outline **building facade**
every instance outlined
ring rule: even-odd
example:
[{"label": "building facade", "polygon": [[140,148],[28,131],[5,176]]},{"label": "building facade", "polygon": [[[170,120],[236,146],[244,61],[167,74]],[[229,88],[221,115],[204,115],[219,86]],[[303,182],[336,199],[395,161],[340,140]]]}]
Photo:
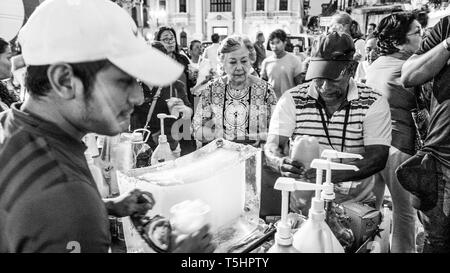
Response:
[{"label": "building facade", "polygon": [[289,34],[297,34],[302,32],[302,20],[307,13],[305,6],[309,6],[313,2],[327,2],[331,0],[315,0],[311,1],[305,0],[122,0],[122,2],[131,2],[133,5],[123,5],[133,16],[147,38],[152,39],[158,28],[164,24],[175,28],[181,45],[194,39],[210,41],[210,36],[214,33],[224,36],[235,34],[244,34],[254,40],[258,31],[262,31],[267,37],[271,31],[280,28],[284,30]]}]

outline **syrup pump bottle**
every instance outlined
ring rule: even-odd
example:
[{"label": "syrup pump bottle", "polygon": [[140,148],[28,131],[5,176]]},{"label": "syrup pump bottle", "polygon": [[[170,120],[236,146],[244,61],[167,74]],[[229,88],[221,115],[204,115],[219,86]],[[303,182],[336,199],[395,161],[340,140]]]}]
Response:
[{"label": "syrup pump bottle", "polygon": [[175,158],[173,154],[169,144],[167,140],[167,136],[164,133],[164,119],[166,118],[170,118],[177,119],[177,117],[161,113],[156,116],[160,119],[161,127],[161,134],[158,139],[158,145],[154,151],[151,158],[151,165],[154,165],[176,159]]},{"label": "syrup pump bottle", "polygon": [[293,247],[303,253],[344,253],[345,251],[325,221],[326,215],[324,207],[324,199],[334,199],[334,187],[331,181],[331,175],[326,176],[330,178],[323,186],[322,183],[323,170],[327,170],[327,173],[333,170],[359,170],[356,166],[342,164],[336,163],[321,159],[314,159],[310,166],[317,169],[316,180],[316,184],[298,181],[294,179],[282,177],[277,180],[277,183],[283,184],[282,188],[291,191],[297,190],[302,191],[316,191],[315,195],[312,200],[312,205],[309,211],[308,219],[293,236]]}]

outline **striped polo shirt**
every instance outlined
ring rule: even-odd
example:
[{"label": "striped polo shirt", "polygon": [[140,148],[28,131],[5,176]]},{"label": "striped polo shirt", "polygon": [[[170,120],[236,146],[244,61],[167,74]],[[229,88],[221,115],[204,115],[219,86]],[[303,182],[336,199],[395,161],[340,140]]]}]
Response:
[{"label": "striped polo shirt", "polygon": [[13,105],[11,109],[0,114],[0,252],[107,252],[110,244],[110,237],[107,211],[97,189],[84,157],[85,145],[55,125],[18,109],[17,105]]},{"label": "striped polo shirt", "polygon": [[[285,93],[278,103],[272,118],[269,130],[269,134],[291,137],[294,140],[296,136],[307,135],[318,137],[321,149],[335,149],[335,150],[353,153],[364,153],[364,146],[371,145],[383,145],[390,146],[391,140],[391,120],[389,106],[385,98],[380,94],[368,87],[362,84],[355,83],[353,79],[350,78],[349,89],[347,96],[347,102],[330,117],[327,117],[325,108],[322,104],[317,91],[311,82],[300,85],[292,89]],[[345,141],[343,143],[343,132],[346,114],[348,107],[348,121],[346,127]],[[323,122],[324,121],[329,136],[328,140]],[[319,108],[322,108],[323,117],[323,121],[321,115]]]}]

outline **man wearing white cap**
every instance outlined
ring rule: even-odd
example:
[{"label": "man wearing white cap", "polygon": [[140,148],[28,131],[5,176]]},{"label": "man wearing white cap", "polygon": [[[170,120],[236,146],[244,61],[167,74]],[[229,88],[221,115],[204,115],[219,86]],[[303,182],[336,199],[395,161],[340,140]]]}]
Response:
[{"label": "man wearing white cap", "polygon": [[[37,8],[19,34],[23,57],[27,66],[26,86],[30,96],[22,105],[14,104],[12,109],[0,115],[0,207],[0,252],[107,252],[110,244],[108,213],[119,217],[144,213],[154,205],[150,202],[140,202],[144,194],[151,198],[151,194],[135,191],[124,197],[103,203],[84,157],[85,146],[80,139],[89,132],[113,136],[127,129],[134,106],[143,103],[143,95],[136,79],[154,85],[165,85],[175,81],[184,69],[162,54],[150,48],[138,34],[136,25],[126,12],[109,0],[47,0]],[[198,234],[189,237],[174,247],[178,250],[186,252],[201,251],[211,251],[208,228],[204,227]]]}]

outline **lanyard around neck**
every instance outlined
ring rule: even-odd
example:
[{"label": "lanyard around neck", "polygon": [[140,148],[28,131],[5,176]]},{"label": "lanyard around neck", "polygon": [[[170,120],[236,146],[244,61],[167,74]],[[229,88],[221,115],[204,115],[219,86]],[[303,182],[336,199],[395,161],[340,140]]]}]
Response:
[{"label": "lanyard around neck", "polygon": [[[332,144],[329,133],[327,123],[325,120],[325,117],[322,106],[319,102],[316,102],[316,105],[320,113],[322,124],[324,130],[329,143],[331,147],[335,150],[336,150]],[[351,104],[349,102],[347,106],[346,105],[346,110],[345,115],[343,128],[342,137],[341,152],[344,152],[345,143],[346,135],[347,128]]]}]

